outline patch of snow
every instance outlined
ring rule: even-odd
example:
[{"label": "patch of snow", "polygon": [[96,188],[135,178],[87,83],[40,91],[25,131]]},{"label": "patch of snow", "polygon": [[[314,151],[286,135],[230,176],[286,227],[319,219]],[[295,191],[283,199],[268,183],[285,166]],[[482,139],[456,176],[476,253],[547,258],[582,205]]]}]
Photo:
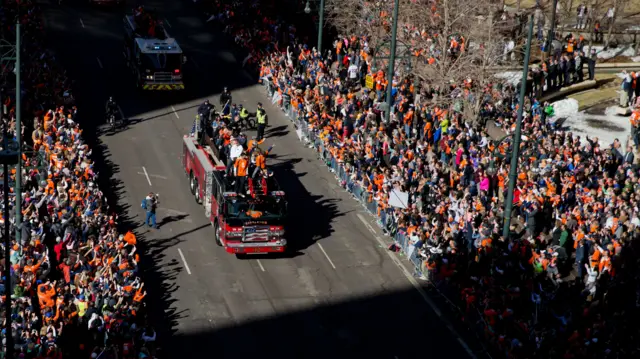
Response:
[{"label": "patch of snow", "polygon": [[579,136],[586,142],[586,136],[592,138],[597,137],[600,144],[607,147],[617,138],[624,144],[631,133],[631,126],[628,116],[621,116],[617,115],[618,106],[612,106],[605,109],[604,114],[600,115],[588,114],[583,111],[579,111],[579,104],[577,100],[569,98],[552,103],[555,110],[555,116],[549,120],[553,122],[562,118],[567,119],[562,123],[562,127],[567,131]]},{"label": "patch of snow", "polygon": [[636,25],[634,26],[632,26],[628,27],[626,31],[640,31],[640,26]]},{"label": "patch of snow", "polygon": [[598,59],[608,60],[618,56],[624,56],[628,57],[635,56],[635,51],[632,45],[621,46],[614,48],[609,48],[606,50],[604,50],[604,47],[600,45],[594,45],[591,49],[595,49]]},{"label": "patch of snow", "polygon": [[498,78],[502,79],[511,84],[515,86],[517,86],[520,81],[521,81],[522,77],[522,72],[520,71],[506,71],[504,72],[496,73],[494,76]]},{"label": "patch of snow", "polygon": [[560,118],[564,118],[572,116],[578,113],[579,105],[578,101],[572,98],[569,98],[551,103],[554,108],[555,116],[553,117]]},{"label": "patch of snow", "polygon": [[632,57],[631,60],[634,62],[640,62],[640,56],[634,56],[636,57]]}]

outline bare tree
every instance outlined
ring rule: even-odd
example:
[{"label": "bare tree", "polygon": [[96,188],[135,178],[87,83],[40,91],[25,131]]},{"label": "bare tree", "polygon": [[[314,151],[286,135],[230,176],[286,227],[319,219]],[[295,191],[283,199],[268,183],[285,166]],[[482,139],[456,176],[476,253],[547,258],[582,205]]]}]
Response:
[{"label": "bare tree", "polygon": [[613,29],[618,19],[623,12],[628,3],[629,0],[613,0],[612,8],[613,16],[609,22],[608,27],[608,32],[605,41],[605,47],[609,46],[613,33]]},{"label": "bare tree", "polygon": [[[440,106],[463,106],[465,113],[475,114],[480,110],[482,93],[486,85],[496,81],[497,66],[507,63],[514,56],[520,59],[524,24],[512,16],[503,13],[496,0],[402,0],[398,14],[397,52],[405,51],[408,46],[413,56],[411,63],[411,72],[420,78],[423,85],[438,94],[433,101]],[[389,42],[394,0],[382,0],[375,2],[360,0],[327,0],[327,7],[330,11],[329,20],[343,35],[368,35],[370,49],[385,57],[388,46],[380,46]],[[396,75],[402,75],[409,67],[401,59],[396,62]],[[386,69],[385,62],[375,62],[377,68]]]}]

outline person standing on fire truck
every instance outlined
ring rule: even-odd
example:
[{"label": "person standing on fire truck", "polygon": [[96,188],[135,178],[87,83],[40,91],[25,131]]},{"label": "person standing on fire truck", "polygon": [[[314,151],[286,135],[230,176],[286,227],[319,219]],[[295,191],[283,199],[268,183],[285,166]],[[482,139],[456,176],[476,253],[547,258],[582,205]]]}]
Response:
[{"label": "person standing on fire truck", "polygon": [[227,175],[230,172],[232,168],[235,164],[237,159],[242,155],[243,151],[243,147],[239,142],[237,138],[232,138],[231,140],[231,144],[229,148],[227,168],[226,171]]},{"label": "person standing on fire truck", "polygon": [[245,192],[246,192],[245,188],[248,172],[249,160],[244,152],[235,162],[234,166],[235,182],[235,192],[239,194],[240,196],[244,197]]},{"label": "person standing on fire truck", "polygon": [[254,180],[258,174],[266,170],[266,158],[271,150],[276,145],[271,145],[265,152],[259,148],[254,148],[252,159],[255,167],[251,176]]}]

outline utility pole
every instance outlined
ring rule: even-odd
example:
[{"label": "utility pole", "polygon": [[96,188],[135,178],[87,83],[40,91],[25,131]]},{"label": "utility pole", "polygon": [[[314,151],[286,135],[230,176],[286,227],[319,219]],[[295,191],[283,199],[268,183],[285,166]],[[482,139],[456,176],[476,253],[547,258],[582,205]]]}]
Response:
[{"label": "utility pole", "polygon": [[[5,303],[5,337],[6,341],[5,358],[13,358],[14,348],[12,330],[12,316],[11,295],[13,288],[11,281],[11,273],[12,267],[10,259],[11,251],[11,235],[10,228],[11,224],[10,219],[11,214],[10,209],[9,195],[10,189],[9,183],[10,179],[10,166],[15,165],[21,160],[17,150],[18,145],[10,143],[7,131],[7,126],[3,125],[3,140],[2,149],[0,152],[0,162],[3,166],[3,174],[4,210],[3,214],[4,220],[3,234],[4,244],[4,253],[5,265],[4,269]],[[4,119],[5,111],[3,103],[3,93],[0,89],[0,103],[2,103],[0,119]]]},{"label": "utility pole", "polygon": [[323,33],[324,21],[325,4],[325,0],[320,0],[319,14],[318,35],[318,43],[317,45],[318,53],[322,56]]},{"label": "utility pole", "polygon": [[399,0],[395,0],[393,12],[393,16],[392,33],[390,49],[389,67],[388,67],[386,96],[387,110],[385,113],[385,123],[389,123],[390,119],[390,113],[392,109],[392,93],[393,81],[395,70],[396,43],[397,39],[397,27],[399,7]]},{"label": "utility pole", "polygon": [[529,65],[533,28],[533,16],[529,16],[529,24],[522,79],[520,88],[519,99],[519,104],[515,132],[513,136],[512,146],[513,146],[510,166],[508,190],[505,207],[503,231],[503,239],[507,241],[510,231],[511,216],[513,205],[513,200],[515,187],[517,179],[517,175],[520,143],[521,139],[521,130],[527,80]]},{"label": "utility pole", "polygon": [[18,161],[16,165],[16,176],[14,192],[15,192],[15,235],[17,243],[21,243],[21,235],[22,231],[21,227],[22,221],[21,214],[22,208],[22,194],[21,190],[22,170],[22,144],[21,105],[21,94],[22,96],[21,87],[21,26],[18,21],[16,31],[15,67],[16,71],[16,120],[15,124],[16,136],[16,140],[18,147]]},{"label": "utility pole", "polygon": [[555,25],[557,8],[558,0],[553,0],[552,12],[551,17],[551,22],[549,31],[546,45],[545,47],[547,51],[550,55],[549,57],[551,57],[552,51],[551,46],[552,48],[553,41],[555,37],[554,33],[555,29]]}]

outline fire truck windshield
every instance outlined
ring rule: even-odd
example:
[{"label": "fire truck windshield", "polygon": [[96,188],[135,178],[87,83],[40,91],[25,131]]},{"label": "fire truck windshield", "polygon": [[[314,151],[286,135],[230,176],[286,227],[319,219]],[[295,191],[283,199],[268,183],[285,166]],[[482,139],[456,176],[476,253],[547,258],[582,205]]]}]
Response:
[{"label": "fire truck windshield", "polygon": [[225,208],[225,213],[228,218],[243,219],[273,219],[285,215],[285,203],[283,200],[277,201],[272,198],[260,199],[261,200],[235,198],[227,202]]},{"label": "fire truck windshield", "polygon": [[181,68],[182,60],[182,54],[178,53],[167,54],[163,53],[147,53],[142,58],[142,64],[144,68],[158,70],[164,70],[173,71]]}]

